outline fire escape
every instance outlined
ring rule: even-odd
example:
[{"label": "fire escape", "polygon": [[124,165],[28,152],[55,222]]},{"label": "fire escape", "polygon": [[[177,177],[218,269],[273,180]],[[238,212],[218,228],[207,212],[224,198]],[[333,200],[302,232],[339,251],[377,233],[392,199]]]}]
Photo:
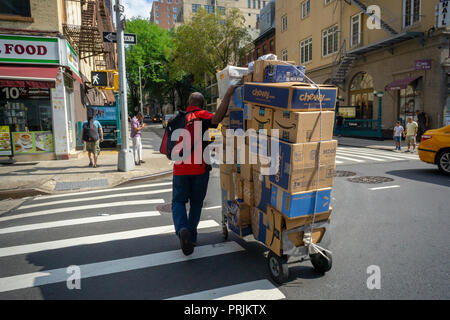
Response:
[{"label": "fire escape", "polygon": [[[112,18],[104,0],[78,0],[81,4],[81,25],[75,25],[67,24],[63,25],[64,34],[68,37],[78,53],[81,59],[94,58],[96,68],[115,68],[114,48],[112,44],[103,43],[103,31],[114,31]],[[68,1],[75,1],[73,0],[65,0]]]},{"label": "fire escape", "polygon": [[[386,47],[383,45],[376,46],[376,44],[370,46],[370,50],[357,52],[358,50],[347,51],[347,47],[346,40],[344,40],[336,59],[334,65],[332,72],[331,79],[331,83],[335,85],[340,86],[344,84],[346,77],[348,72],[359,55],[379,48]],[[359,0],[344,0],[347,4],[351,5],[355,5],[364,14],[371,18],[374,13],[367,12],[368,6],[363,1]],[[399,37],[399,33],[386,22],[382,19],[380,19],[380,25],[383,30],[388,34],[390,39],[395,39]],[[381,42],[384,44],[384,41]]]}]

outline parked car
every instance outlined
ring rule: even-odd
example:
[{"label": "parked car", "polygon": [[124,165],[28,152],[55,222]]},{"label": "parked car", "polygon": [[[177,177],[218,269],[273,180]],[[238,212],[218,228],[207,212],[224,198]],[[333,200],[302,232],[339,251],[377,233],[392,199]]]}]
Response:
[{"label": "parked car", "polygon": [[162,122],[162,115],[160,114],[155,114],[152,119],[153,124],[154,123],[157,123]]},{"label": "parked car", "polygon": [[429,130],[425,132],[422,136],[418,151],[419,156],[422,161],[432,164],[436,164],[441,172],[447,175],[450,175],[450,125],[439,129]]},{"label": "parked car", "polygon": [[145,115],[144,116],[144,117],[143,121],[146,122],[150,122],[151,120],[151,116],[147,114]]},{"label": "parked car", "polygon": [[169,120],[175,115],[173,114],[166,114],[163,121],[162,122],[162,126],[164,129],[167,125],[168,120]]}]

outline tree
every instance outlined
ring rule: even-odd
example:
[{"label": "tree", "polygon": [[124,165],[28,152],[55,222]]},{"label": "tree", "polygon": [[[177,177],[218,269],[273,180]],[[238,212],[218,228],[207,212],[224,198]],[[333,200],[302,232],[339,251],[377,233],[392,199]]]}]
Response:
[{"label": "tree", "polygon": [[227,10],[226,14],[210,14],[202,9],[195,14],[192,20],[177,28],[173,37],[174,47],[170,72],[172,79],[179,79],[185,74],[193,74],[195,84],[203,84],[205,74],[213,78],[217,71],[225,68],[228,64],[232,64],[236,65],[241,59],[244,54],[243,47],[251,40],[245,25],[245,19],[238,9]]},{"label": "tree", "polygon": [[127,21],[126,28],[126,33],[135,33],[137,36],[137,44],[126,47],[126,65],[129,90],[129,110],[134,111],[135,107],[140,105],[139,74],[139,68],[141,65],[141,75],[143,96],[147,93],[151,96],[151,100],[163,104],[166,100],[166,93],[160,88],[166,88],[169,81],[168,70],[169,72],[169,63],[168,58],[172,49],[172,44],[171,37],[169,32],[150,22],[149,20],[141,18],[134,18]]}]

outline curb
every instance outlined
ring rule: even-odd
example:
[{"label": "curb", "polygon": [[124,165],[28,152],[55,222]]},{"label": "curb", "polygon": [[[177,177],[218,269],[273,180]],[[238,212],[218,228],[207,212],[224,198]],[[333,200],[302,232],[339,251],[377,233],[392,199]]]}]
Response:
[{"label": "curb", "polygon": [[31,197],[41,195],[51,195],[51,193],[42,191],[38,189],[32,188],[30,189],[20,189],[14,190],[0,191],[0,200],[13,199],[18,199],[26,197]]}]

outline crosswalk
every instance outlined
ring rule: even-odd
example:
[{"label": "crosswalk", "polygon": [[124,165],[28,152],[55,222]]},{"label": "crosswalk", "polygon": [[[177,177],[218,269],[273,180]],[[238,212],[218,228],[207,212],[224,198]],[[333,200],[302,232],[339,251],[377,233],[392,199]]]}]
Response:
[{"label": "crosswalk", "polygon": [[[157,182],[103,190],[97,190],[37,197],[27,200],[19,207],[0,218],[0,299],[20,298],[31,299],[73,298],[92,299],[167,299],[172,300],[195,299],[240,299],[244,300],[285,299],[285,295],[268,278],[268,273],[264,271],[266,261],[263,255],[258,256],[261,269],[250,277],[238,276],[247,272],[249,267],[239,261],[249,252],[238,238],[230,237],[228,241],[223,241],[218,217],[221,206],[214,204],[206,207],[198,228],[200,233],[198,245],[191,256],[183,256],[174,232],[171,214],[157,209],[169,202],[171,197],[171,181],[163,180]],[[70,289],[71,270],[78,270],[81,289]],[[184,279],[184,275],[196,278]]]},{"label": "crosswalk", "polygon": [[336,159],[336,164],[339,165],[357,164],[372,163],[378,163],[398,161],[404,161],[419,160],[417,153],[405,153],[395,152],[387,150],[378,149],[362,148],[341,146],[337,148]]}]

